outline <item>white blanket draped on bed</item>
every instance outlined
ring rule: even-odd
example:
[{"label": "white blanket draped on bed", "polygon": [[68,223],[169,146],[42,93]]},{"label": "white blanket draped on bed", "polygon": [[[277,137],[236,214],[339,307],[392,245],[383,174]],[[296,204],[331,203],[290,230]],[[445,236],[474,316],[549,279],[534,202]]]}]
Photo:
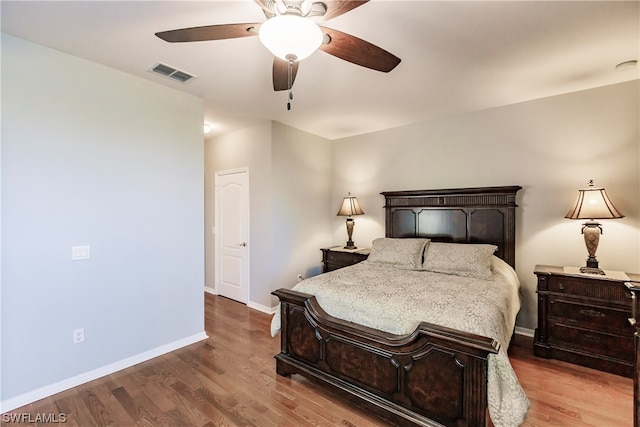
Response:
[{"label": "white blanket draped on bed", "polygon": [[[515,427],[522,423],[529,407],[529,402],[512,368],[507,355],[507,350],[513,330],[516,316],[520,308],[519,281],[513,269],[503,261],[495,257],[492,261],[493,278],[486,280],[423,271],[405,270],[366,262],[307,279],[297,284],[293,289],[300,292],[315,295],[319,304],[326,312],[334,317],[390,333],[402,335],[412,333],[422,321],[473,333],[499,341],[501,347],[498,354],[488,356],[488,405],[491,418],[496,427]],[[275,336],[280,328],[280,308],[278,307],[271,324],[271,333]]]}]

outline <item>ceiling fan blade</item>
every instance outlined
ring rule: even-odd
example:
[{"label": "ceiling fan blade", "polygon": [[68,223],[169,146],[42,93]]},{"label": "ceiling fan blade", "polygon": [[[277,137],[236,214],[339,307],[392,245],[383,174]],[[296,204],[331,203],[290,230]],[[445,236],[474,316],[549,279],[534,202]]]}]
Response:
[{"label": "ceiling fan blade", "polygon": [[[273,68],[273,82],[274,90],[276,91],[289,90],[289,62],[276,57],[274,57]],[[291,79],[291,86],[293,86],[297,72],[299,64],[297,61],[293,63]]]},{"label": "ceiling fan blade", "polygon": [[243,23],[241,24],[226,24],[205,26],[188,28],[165,31],[155,33],[156,36],[168,42],[174,43],[177,42],[190,42],[228,39],[258,35],[258,29],[261,23]]},{"label": "ceiling fan blade", "polygon": [[319,49],[325,52],[344,60],[364,67],[383,72],[388,72],[392,70],[401,62],[400,58],[381,48],[349,34],[325,27],[321,27],[324,33],[329,36],[330,40],[328,44],[322,44]]},{"label": "ceiling fan blade", "polygon": [[[326,21],[341,15],[350,11],[368,2],[370,0],[326,0],[324,1],[316,2],[322,4],[326,7],[326,11],[321,17],[317,17],[319,21]],[[312,6],[312,12],[315,8]],[[315,1],[312,5],[316,3]]]}]

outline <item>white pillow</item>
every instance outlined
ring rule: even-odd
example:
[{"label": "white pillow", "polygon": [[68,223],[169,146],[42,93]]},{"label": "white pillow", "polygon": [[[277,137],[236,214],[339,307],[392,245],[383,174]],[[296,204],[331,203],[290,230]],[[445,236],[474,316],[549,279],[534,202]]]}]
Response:
[{"label": "white pillow", "polygon": [[420,270],[422,266],[422,258],[425,246],[429,243],[429,239],[415,238],[378,238],[373,241],[372,248],[366,262],[396,267],[401,269]]},{"label": "white pillow", "polygon": [[461,244],[451,243],[431,242],[426,251],[422,270],[483,279],[488,279],[492,278],[491,259],[498,246],[485,244]]}]

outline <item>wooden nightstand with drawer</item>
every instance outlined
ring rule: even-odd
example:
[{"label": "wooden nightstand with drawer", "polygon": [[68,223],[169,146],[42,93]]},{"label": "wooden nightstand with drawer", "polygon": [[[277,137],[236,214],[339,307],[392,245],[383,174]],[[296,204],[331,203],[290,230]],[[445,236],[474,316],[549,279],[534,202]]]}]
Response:
[{"label": "wooden nightstand with drawer", "polygon": [[365,248],[352,250],[346,249],[339,246],[321,249],[322,252],[323,272],[324,273],[359,263],[367,259],[370,252],[370,249]]},{"label": "wooden nightstand with drawer", "polygon": [[538,356],[557,359],[628,377],[632,377],[634,360],[634,329],[628,321],[632,314],[632,295],[625,285],[625,281],[638,279],[638,275],[626,273],[626,277],[616,277],[591,274],[578,274],[561,267],[538,265],[535,270],[538,280],[537,290],[538,296],[538,327],[535,332],[534,345],[534,354]]}]

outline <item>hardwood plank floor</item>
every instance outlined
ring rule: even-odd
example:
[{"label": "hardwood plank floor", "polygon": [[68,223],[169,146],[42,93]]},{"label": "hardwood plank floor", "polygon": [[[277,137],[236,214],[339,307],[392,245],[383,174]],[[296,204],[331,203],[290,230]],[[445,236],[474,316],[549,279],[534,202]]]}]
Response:
[{"label": "hardwood plank floor", "polygon": [[[248,308],[236,302],[207,294],[205,300],[206,329],[209,339],[41,400],[3,415],[0,421],[3,425],[10,425],[8,415],[29,414],[34,422],[19,425],[46,425],[37,421],[38,414],[64,414],[67,426],[204,426],[208,427],[233,426],[349,426],[383,427],[387,425],[337,398],[332,392],[299,376],[288,379],[276,375],[274,356],[279,350],[279,338],[271,338],[269,334],[270,316]],[[523,426],[620,427],[633,426],[633,384],[631,379],[621,377],[558,361],[537,358],[532,355],[532,342],[519,336],[510,350],[512,364],[531,402],[531,408]]]}]

